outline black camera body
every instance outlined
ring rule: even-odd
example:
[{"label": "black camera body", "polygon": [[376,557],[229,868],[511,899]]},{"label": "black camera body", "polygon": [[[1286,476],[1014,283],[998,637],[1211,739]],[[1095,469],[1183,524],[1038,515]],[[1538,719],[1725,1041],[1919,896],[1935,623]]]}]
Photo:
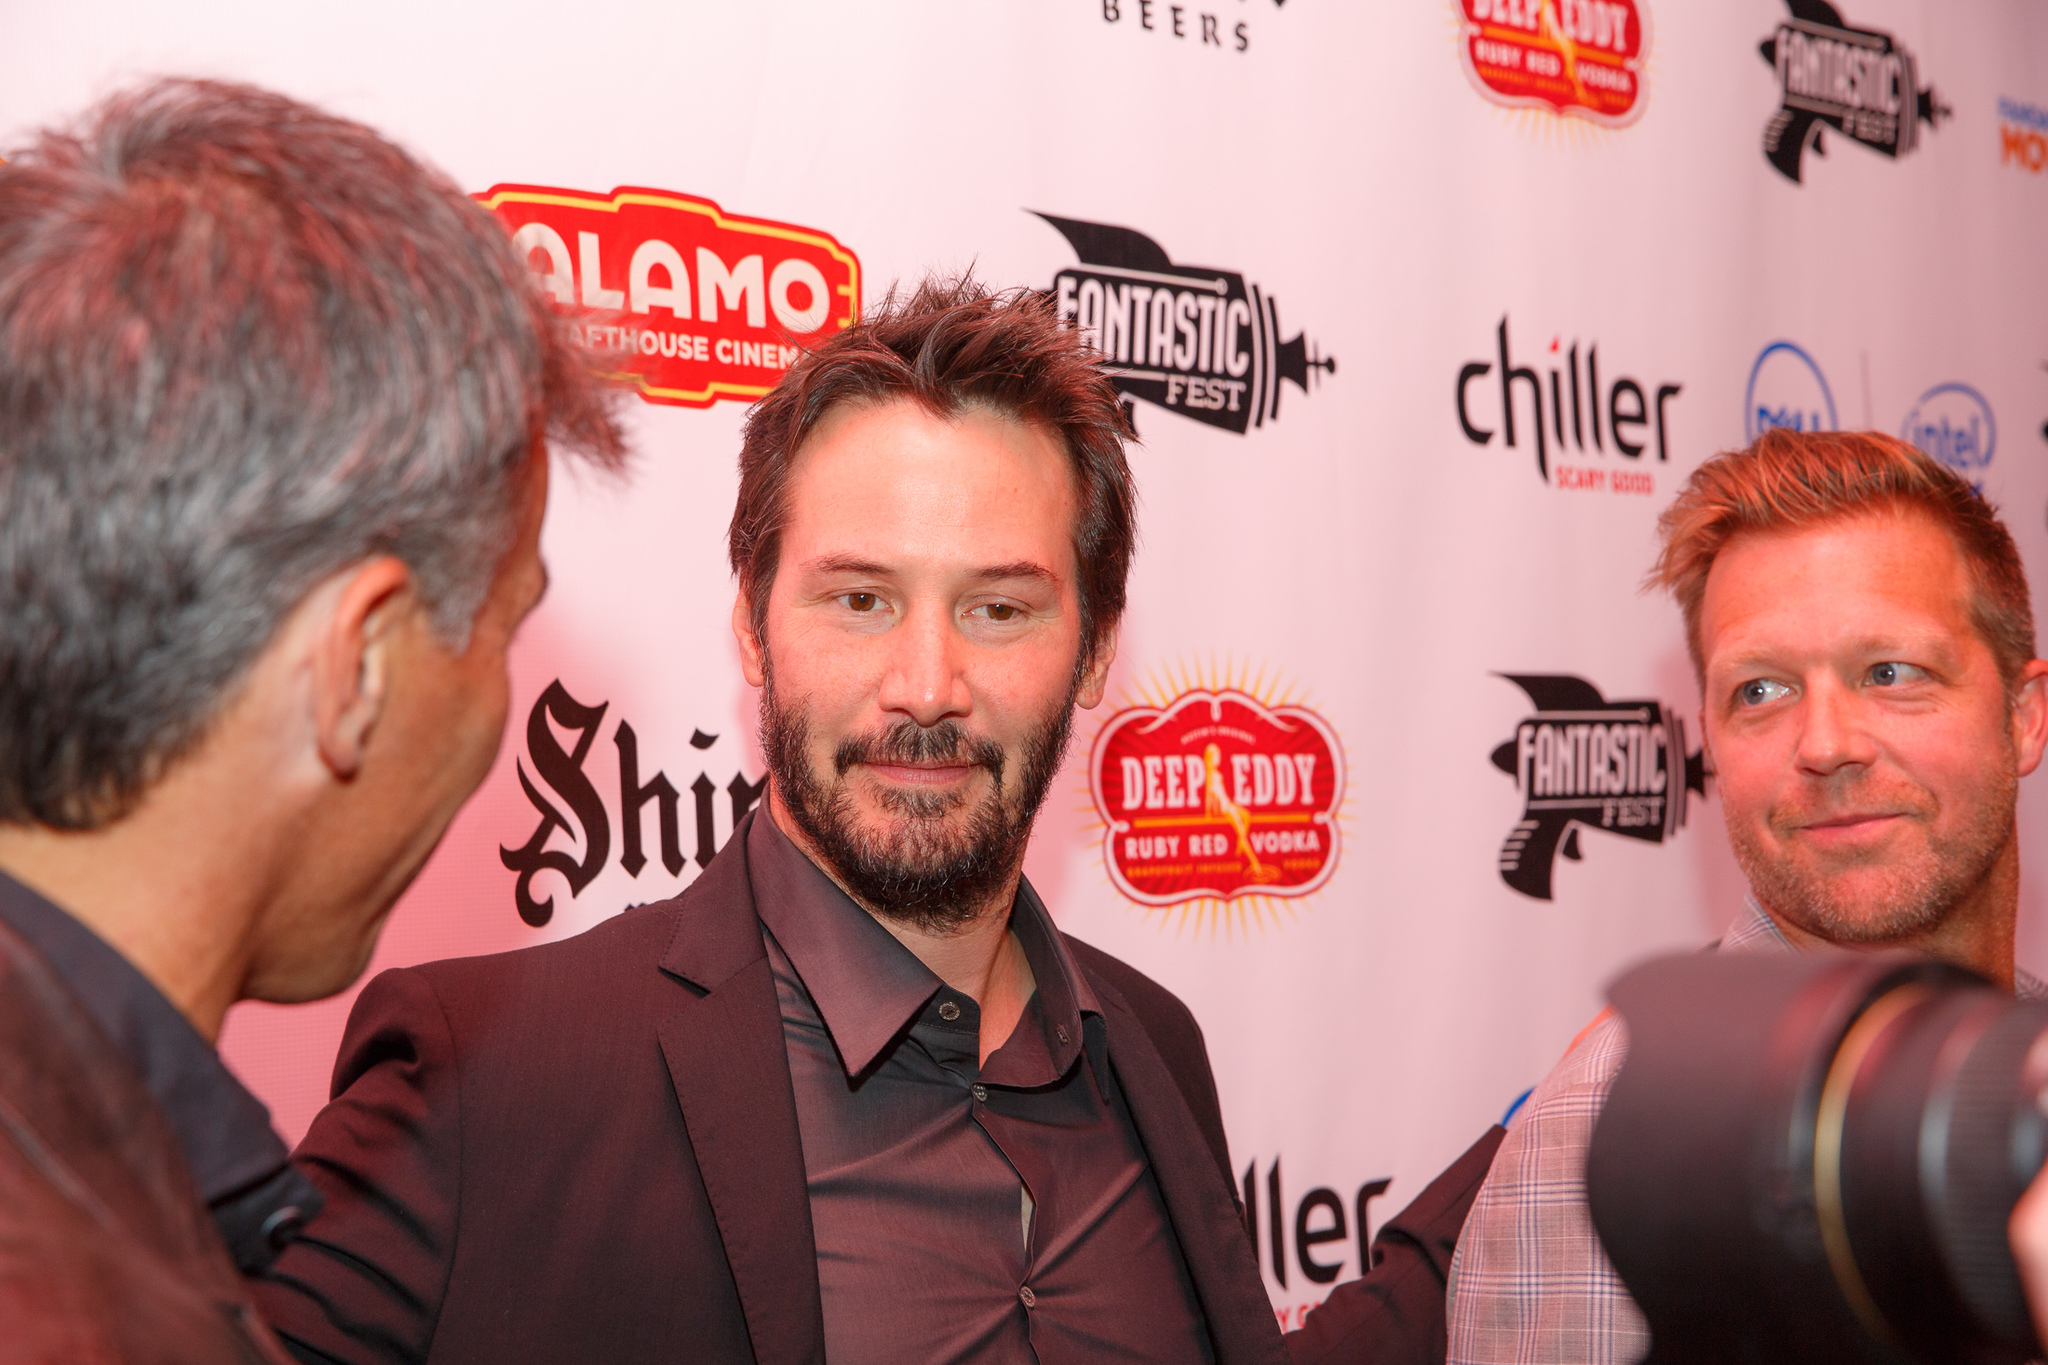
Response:
[{"label": "black camera body", "polygon": [[2048,1002],[2016,1001],[1969,971],[1902,955],[1695,953],[1653,961],[1622,976],[1609,992],[1629,1031],[1629,1054],[1608,1098],[1588,1150],[1587,1189],[1600,1240],[1652,1328],[1651,1365],[1691,1362],[1961,1362],[2015,1365],[2041,1356],[2006,1232],[2012,1208],[2041,1167],[2048,1138]]}]

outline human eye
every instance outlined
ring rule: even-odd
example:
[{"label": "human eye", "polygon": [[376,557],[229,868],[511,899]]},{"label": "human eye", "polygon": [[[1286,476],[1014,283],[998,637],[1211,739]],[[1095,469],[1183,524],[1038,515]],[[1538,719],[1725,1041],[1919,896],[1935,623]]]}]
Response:
[{"label": "human eye", "polygon": [[1885,661],[1873,665],[1866,676],[1868,683],[1880,687],[1895,687],[1927,680],[1927,673],[1917,666],[1899,661]]},{"label": "human eye", "polygon": [[981,604],[970,610],[970,615],[982,614],[986,620],[994,622],[1009,622],[1019,617],[1023,611],[1014,603],[996,601]]},{"label": "human eye", "polygon": [[854,591],[838,594],[838,600],[851,611],[862,614],[872,613],[881,607],[882,601],[878,594],[870,591]]},{"label": "human eye", "polygon": [[1780,699],[1790,694],[1791,689],[1783,683],[1770,679],[1752,679],[1742,684],[1737,691],[1739,702],[1746,707],[1758,707]]}]

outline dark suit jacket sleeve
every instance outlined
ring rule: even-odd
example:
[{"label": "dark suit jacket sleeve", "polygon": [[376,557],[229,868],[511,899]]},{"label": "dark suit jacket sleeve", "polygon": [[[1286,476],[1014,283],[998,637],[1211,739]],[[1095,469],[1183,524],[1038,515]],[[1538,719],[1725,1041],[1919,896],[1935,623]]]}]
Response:
[{"label": "dark suit jacket sleeve", "polygon": [[1373,1267],[1366,1275],[1341,1285],[1286,1340],[1294,1365],[1441,1365],[1447,1354],[1446,1288],[1450,1264],[1462,1227],[1506,1131],[1497,1124],[1432,1182],[1414,1201],[1384,1225],[1373,1241]]},{"label": "dark suit jacket sleeve", "polygon": [[326,1208],[253,1287],[261,1310],[294,1355],[306,1361],[411,1362],[427,1358],[447,1280],[459,1213],[461,1116],[453,1035],[430,979],[415,970],[383,972],[362,992],[351,1014],[332,1081],[335,1100],[320,1113],[294,1157],[326,1197]]}]

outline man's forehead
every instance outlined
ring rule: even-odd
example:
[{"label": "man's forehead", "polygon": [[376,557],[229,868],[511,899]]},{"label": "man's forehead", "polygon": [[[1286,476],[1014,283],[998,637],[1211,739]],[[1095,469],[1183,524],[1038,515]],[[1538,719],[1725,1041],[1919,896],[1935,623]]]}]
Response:
[{"label": "man's forehead", "polygon": [[942,417],[907,399],[837,408],[804,443],[792,467],[784,523],[789,559],[800,564],[827,557],[883,564],[941,551],[958,560],[965,554],[982,567],[1031,562],[1048,571],[1062,571],[1059,546],[1071,540],[1075,503],[1073,472],[1058,439],[1045,429],[983,407]]},{"label": "man's forehead", "polygon": [[1975,585],[1967,561],[1951,534],[1923,512],[1883,510],[1792,528],[1740,532],[1718,554],[1708,576],[1701,606],[1701,636],[1708,656],[1779,646],[1846,648],[1908,642],[1974,630],[1969,610]]}]

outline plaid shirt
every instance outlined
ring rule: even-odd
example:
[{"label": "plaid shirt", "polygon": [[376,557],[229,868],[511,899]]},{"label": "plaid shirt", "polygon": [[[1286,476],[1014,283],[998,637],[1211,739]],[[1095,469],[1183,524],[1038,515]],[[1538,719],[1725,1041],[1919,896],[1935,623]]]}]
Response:
[{"label": "plaid shirt", "polygon": [[[1449,1365],[1632,1365],[1645,1357],[1651,1340],[1647,1325],[1599,1242],[1586,1204],[1584,1160],[1604,1100],[1627,1055],[1627,1038],[1619,1016],[1604,1010],[1519,1110],[1469,1215],[1453,1257],[1448,1283]],[[1746,916],[1718,945],[1721,951],[1791,951],[1791,945],[1752,899]],[[2048,995],[2048,987],[2025,972],[2017,972],[2016,995],[2033,999]]]}]

